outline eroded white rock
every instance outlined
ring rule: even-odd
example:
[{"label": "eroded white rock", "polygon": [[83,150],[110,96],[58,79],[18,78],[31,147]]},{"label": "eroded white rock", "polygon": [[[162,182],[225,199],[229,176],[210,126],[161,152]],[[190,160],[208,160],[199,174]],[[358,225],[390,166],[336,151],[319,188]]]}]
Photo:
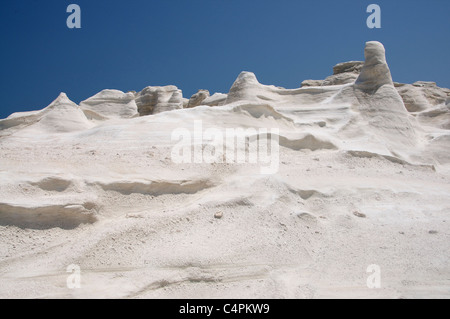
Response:
[{"label": "eroded white rock", "polygon": [[80,103],[80,107],[84,112],[88,118],[101,120],[101,119],[124,118],[132,118],[139,115],[135,100],[135,96],[132,92],[127,93],[117,90],[103,90],[92,97]]},{"label": "eroded white rock", "polygon": [[357,80],[354,85],[354,92],[360,104],[359,111],[363,117],[368,123],[375,136],[385,143],[390,150],[395,153],[399,153],[406,148],[413,146],[417,143],[417,136],[401,97],[394,86],[391,75],[385,56],[385,48],[381,43],[374,41],[366,42],[365,53],[365,63]]},{"label": "eroded white rock", "polygon": [[376,91],[380,87],[386,84],[393,85],[392,77],[388,65],[386,61],[385,53],[385,49],[383,45],[379,42],[375,41],[371,41],[366,43],[364,54],[365,54],[365,61],[360,74],[355,83],[357,88],[361,90],[371,92]]},{"label": "eroded white rock", "polygon": [[203,101],[209,97],[210,97],[210,92],[207,90],[199,90],[196,94],[192,95],[187,106],[187,108],[190,108],[202,105]]},{"label": "eroded white rock", "polygon": [[55,100],[46,108],[42,111],[41,116],[36,126],[44,130],[55,133],[60,133],[84,130],[92,127],[92,125],[78,105],[70,100],[65,93],[61,93],[56,100]]},{"label": "eroded white rock", "polygon": [[254,100],[261,86],[256,77],[254,73],[245,71],[242,71],[238,77],[235,81],[230,90],[226,102],[227,104],[242,100]]},{"label": "eroded white rock", "polygon": [[202,104],[210,106],[219,106],[224,105],[226,101],[228,96],[227,94],[220,93],[216,93],[211,96],[206,98],[202,103]]},{"label": "eroded white rock", "polygon": [[140,92],[136,94],[136,98],[135,101],[138,108],[138,111],[141,116],[149,115],[177,109],[183,109],[183,100],[182,91],[175,86],[170,85],[168,86],[156,86],[152,87],[152,86],[147,87]]}]

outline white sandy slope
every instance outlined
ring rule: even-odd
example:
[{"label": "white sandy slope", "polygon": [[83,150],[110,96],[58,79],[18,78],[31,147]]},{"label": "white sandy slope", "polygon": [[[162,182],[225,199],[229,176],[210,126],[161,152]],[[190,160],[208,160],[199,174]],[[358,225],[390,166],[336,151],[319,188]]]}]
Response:
[{"label": "white sandy slope", "polygon": [[[110,90],[102,92],[78,106],[63,95],[42,111],[15,114],[0,123],[0,298],[320,298],[333,297],[382,298],[429,298],[450,296],[450,170],[448,112],[449,104],[426,105],[416,112],[408,112],[392,80],[381,43],[369,42],[366,46],[366,62],[356,82],[340,85],[299,88],[291,90],[260,84],[253,73],[242,72],[227,95],[220,95],[220,107],[201,106],[138,117],[133,94],[142,100],[143,93],[124,93]],[[170,156],[175,143],[171,138],[174,129],[185,128],[192,132],[200,119],[205,129],[250,128],[279,128],[279,169],[276,174],[262,175],[259,164],[212,163],[175,164]],[[81,289],[67,289],[67,269],[72,263],[81,266]],[[369,289],[366,284],[368,265],[379,264],[381,271],[381,289]],[[214,217],[219,211],[224,216],[220,219]],[[409,90],[405,95],[420,94]],[[151,97],[145,103],[153,106]]]}]

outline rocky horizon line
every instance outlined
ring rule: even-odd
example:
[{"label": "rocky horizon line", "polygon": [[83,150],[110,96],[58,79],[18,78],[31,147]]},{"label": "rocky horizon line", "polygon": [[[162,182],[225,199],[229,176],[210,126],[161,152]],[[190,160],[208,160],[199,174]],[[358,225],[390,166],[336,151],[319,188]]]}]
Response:
[{"label": "rocky horizon line", "polygon": [[[78,106],[89,120],[104,120],[110,117],[111,113],[122,118],[130,118],[155,114],[178,109],[192,108],[202,105],[213,107],[220,106],[230,103],[229,94],[239,79],[245,77],[256,83],[260,84],[253,72],[242,71],[231,88],[229,93],[215,93],[211,95],[207,89],[200,89],[188,99],[184,97],[181,89],[174,85],[158,86],[149,86],[140,91],[131,91],[125,92],[114,89],[105,89],[77,104],[69,99],[68,95],[62,92],[49,106],[64,102]],[[393,85],[401,97],[408,112],[420,112],[442,103],[450,106],[450,89],[437,86],[436,82],[426,81],[419,81],[409,84],[393,81],[387,64],[383,45],[376,41],[368,41],[365,46],[372,44],[376,46],[375,51],[369,54],[369,59],[380,50],[379,56],[375,58],[374,62],[384,66],[378,73],[386,78],[383,83]],[[368,57],[366,51],[366,61],[349,61],[336,64],[333,68],[333,74],[322,80],[307,79],[301,82],[300,88],[294,89],[287,89],[277,86],[276,88],[289,91],[303,89],[351,84],[355,84],[360,76]],[[109,103],[119,103],[125,106],[122,110],[106,110],[101,106]],[[4,120],[30,114],[36,111],[13,113]],[[0,121],[0,129],[4,128]]]}]

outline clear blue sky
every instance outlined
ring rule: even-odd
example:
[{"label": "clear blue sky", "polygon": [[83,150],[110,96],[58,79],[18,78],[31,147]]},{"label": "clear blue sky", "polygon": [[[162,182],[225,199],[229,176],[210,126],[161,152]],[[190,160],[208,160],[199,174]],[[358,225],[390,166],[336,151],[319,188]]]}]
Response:
[{"label": "clear blue sky", "polygon": [[[381,41],[386,46],[388,62],[395,81],[409,83],[419,80],[435,81],[441,86],[450,88],[450,0],[444,0],[370,0],[321,0],[313,1],[291,0],[32,0],[2,0],[0,6],[0,64],[1,68],[0,87],[0,119],[14,112],[40,109],[48,105],[61,92],[66,92],[71,99],[77,103],[106,88],[138,91],[149,85],[177,85],[188,98],[199,89],[227,93],[238,74],[243,70],[255,72],[260,82],[295,89],[305,79],[322,79],[332,73],[332,66],[340,62],[352,60],[363,60],[364,42],[371,40]],[[80,5],[82,12],[82,29],[68,30],[66,7],[72,3]],[[380,4],[382,11],[382,29],[368,29],[366,7],[372,3]]]}]

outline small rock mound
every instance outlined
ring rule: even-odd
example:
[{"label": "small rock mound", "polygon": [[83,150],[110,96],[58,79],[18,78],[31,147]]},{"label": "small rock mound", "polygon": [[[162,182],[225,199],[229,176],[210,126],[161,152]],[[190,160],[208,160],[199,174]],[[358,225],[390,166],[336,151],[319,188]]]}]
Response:
[{"label": "small rock mound", "polygon": [[322,86],[324,81],[325,80],[305,80],[301,83],[301,87],[311,87]]},{"label": "small rock mound", "polygon": [[245,71],[240,73],[240,74],[232,86],[228,95],[226,103],[229,104],[237,101],[248,100],[253,100],[257,93],[260,89],[261,85],[258,81],[254,73]]},{"label": "small rock mound", "polygon": [[333,67],[333,75],[335,75],[343,73],[348,73],[350,72],[359,74],[361,71],[363,67],[364,63],[363,61],[349,61],[347,62],[339,63]]},{"label": "small rock mound", "polygon": [[349,61],[347,62],[339,63],[333,67],[333,75],[329,76],[324,80],[306,80],[301,83],[301,87],[327,86],[334,85],[341,85],[350,83],[354,83],[358,76],[365,62],[359,61]]},{"label": "small rock mound", "polygon": [[140,116],[144,116],[163,112],[183,108],[183,100],[182,91],[175,86],[171,85],[162,87],[159,86],[155,87],[147,87],[140,92],[136,94],[136,103]]},{"label": "small rock mound", "polygon": [[65,93],[61,93],[56,100],[53,101],[48,107],[41,111],[41,116],[38,123],[35,124],[37,128],[43,129],[50,132],[58,133],[62,133],[75,131],[88,129],[92,126],[79,106],[70,100]]},{"label": "small rock mound", "polygon": [[135,95],[132,93],[127,93],[117,90],[103,90],[92,97],[80,103],[80,107],[84,112],[88,118],[99,119],[122,118],[131,118],[139,115],[135,101]]},{"label": "small rock mound", "polygon": [[202,104],[210,106],[220,106],[224,104],[225,104],[226,101],[228,96],[227,94],[220,93],[216,93],[211,96],[206,98],[202,103]]},{"label": "small rock mound", "polygon": [[447,89],[440,88],[433,82],[416,82],[412,84],[405,84],[397,86],[397,90],[401,96],[404,102],[405,106],[409,112],[418,112],[426,110],[446,102],[448,94],[449,93]]},{"label": "small rock mound", "polygon": [[354,83],[358,77],[363,67],[364,62],[360,61],[350,61],[348,62],[344,62],[338,64],[333,67],[333,75],[329,76],[324,80],[323,85],[341,85],[345,84]]},{"label": "small rock mound", "polygon": [[210,96],[210,92],[207,90],[199,90],[196,94],[192,95],[187,106],[187,108],[192,108],[203,104],[201,103]]}]

